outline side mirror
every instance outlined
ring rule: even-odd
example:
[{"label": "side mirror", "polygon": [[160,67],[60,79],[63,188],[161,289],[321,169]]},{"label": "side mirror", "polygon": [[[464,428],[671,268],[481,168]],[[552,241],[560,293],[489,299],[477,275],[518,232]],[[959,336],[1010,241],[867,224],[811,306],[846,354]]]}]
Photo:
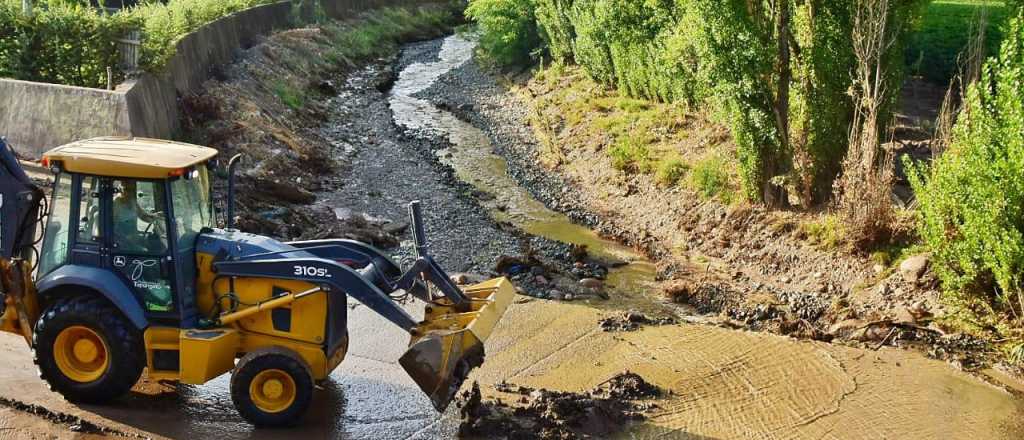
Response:
[{"label": "side mirror", "polygon": [[239,161],[241,158],[241,154],[237,154],[229,160],[228,167],[228,184],[227,207],[226,229],[233,230],[234,224],[234,195],[235,171]]}]

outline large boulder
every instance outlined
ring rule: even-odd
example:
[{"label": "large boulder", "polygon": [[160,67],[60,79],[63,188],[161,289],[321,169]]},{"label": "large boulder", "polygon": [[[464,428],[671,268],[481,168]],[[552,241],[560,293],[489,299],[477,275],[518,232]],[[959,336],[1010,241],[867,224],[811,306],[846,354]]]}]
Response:
[{"label": "large boulder", "polygon": [[899,269],[901,275],[906,282],[914,284],[918,283],[925,276],[930,264],[930,254],[919,254],[906,259],[900,264]]}]

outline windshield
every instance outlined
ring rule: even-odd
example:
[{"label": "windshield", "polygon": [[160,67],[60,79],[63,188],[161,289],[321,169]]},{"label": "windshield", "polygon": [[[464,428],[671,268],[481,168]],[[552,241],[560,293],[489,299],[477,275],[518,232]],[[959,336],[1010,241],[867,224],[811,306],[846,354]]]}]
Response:
[{"label": "windshield", "polygon": [[204,227],[212,227],[212,203],[210,195],[210,184],[208,168],[204,166],[199,166],[184,176],[172,182],[171,186],[173,207],[176,224],[178,247],[179,251],[190,249],[194,247],[196,237]]}]

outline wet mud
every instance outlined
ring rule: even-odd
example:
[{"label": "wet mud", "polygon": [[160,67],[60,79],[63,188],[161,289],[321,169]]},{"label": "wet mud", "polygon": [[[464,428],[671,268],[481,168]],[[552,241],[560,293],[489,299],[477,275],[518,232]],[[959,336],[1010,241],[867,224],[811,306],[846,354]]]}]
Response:
[{"label": "wet mud", "polygon": [[648,400],[661,396],[661,390],[643,380],[640,376],[627,371],[614,376],[586,393],[561,392],[513,385],[503,382],[496,384],[493,388],[503,396],[483,401],[478,382],[460,396],[459,401],[461,420],[459,436],[463,438],[506,438],[516,440],[535,439],[539,440],[562,439],[605,438],[621,431],[627,423],[645,419],[645,413],[657,407],[656,403]]}]

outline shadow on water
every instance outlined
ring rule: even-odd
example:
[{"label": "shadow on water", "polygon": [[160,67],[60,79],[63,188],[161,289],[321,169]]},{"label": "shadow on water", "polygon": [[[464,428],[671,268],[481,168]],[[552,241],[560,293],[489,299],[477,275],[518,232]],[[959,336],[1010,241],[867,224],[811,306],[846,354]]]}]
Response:
[{"label": "shadow on water", "polygon": [[436,421],[438,415],[411,408],[401,400],[416,401],[419,390],[385,381],[335,374],[315,391],[309,411],[297,425],[286,430],[259,429],[250,425],[238,415],[231,401],[229,386],[230,378],[226,375],[205,385],[153,386],[161,390],[134,392],[113,404],[104,406],[83,405],[83,408],[105,418],[141,431],[171,438],[192,439],[210,438],[229,439],[278,439],[285,435],[289,438],[373,439],[380,438],[405,438],[425,430]]},{"label": "shadow on water", "polygon": [[508,222],[527,233],[566,243],[585,245],[590,253],[606,260],[627,262],[622,266],[609,269],[607,284],[613,293],[611,301],[601,304],[611,308],[636,307],[642,308],[653,304],[650,297],[656,274],[655,265],[633,249],[603,238],[592,230],[574,223],[565,215],[549,209],[510,177],[506,160],[494,152],[494,147],[486,133],[451,113],[414,96],[428,88],[443,75],[471,60],[476,43],[458,36],[452,36],[445,39],[437,62],[414,64],[402,71],[392,89],[389,98],[395,122],[409,129],[431,132],[448,138],[452,146],[437,152],[438,159],[453,168],[460,179],[493,196],[493,200],[482,202],[495,220]]}]

